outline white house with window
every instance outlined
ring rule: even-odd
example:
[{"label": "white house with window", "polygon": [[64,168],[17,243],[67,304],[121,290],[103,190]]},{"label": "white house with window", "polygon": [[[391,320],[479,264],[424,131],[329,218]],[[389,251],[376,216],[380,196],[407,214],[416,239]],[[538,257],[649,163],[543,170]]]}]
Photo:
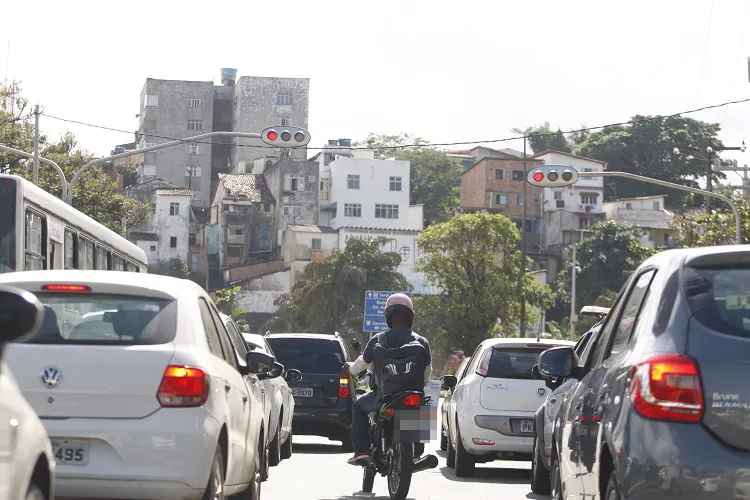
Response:
[{"label": "white house with window", "polygon": [[131,233],[130,237],[145,251],[150,265],[163,261],[168,261],[172,259],[178,259],[187,264],[189,241],[189,231],[191,191],[186,189],[156,189],[153,194],[151,205],[153,212],[149,225],[141,231]]}]

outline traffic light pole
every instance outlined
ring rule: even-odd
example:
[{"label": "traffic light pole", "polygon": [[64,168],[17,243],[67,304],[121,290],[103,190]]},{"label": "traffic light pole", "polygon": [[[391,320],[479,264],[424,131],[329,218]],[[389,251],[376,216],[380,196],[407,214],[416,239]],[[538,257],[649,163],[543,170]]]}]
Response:
[{"label": "traffic light pole", "polygon": [[[526,226],[527,208],[527,182],[523,182],[523,189],[522,226],[522,257],[520,289],[520,338],[526,338],[526,305],[524,284],[526,277],[527,247],[526,249],[527,235]],[[524,180],[527,175],[527,156],[526,152],[527,144],[527,139],[524,135],[523,142],[523,162]]]},{"label": "traffic light pole", "polygon": [[[63,170],[58,164],[51,160],[42,157],[38,157],[38,162],[46,164],[54,167],[60,176],[62,189],[61,190],[61,197],[63,201],[66,201],[67,197],[68,184]],[[34,154],[29,153],[0,144],[0,151],[4,151],[28,158],[32,159],[34,158]]]}]

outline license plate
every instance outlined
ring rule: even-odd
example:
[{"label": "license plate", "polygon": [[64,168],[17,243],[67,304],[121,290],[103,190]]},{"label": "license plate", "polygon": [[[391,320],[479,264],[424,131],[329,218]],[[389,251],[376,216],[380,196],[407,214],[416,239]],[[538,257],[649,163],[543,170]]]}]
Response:
[{"label": "license plate", "polygon": [[82,466],[87,465],[89,458],[89,442],[84,440],[52,440],[53,455],[57,464],[66,465]]},{"label": "license plate", "polygon": [[522,420],[521,423],[521,431],[522,433],[526,433],[533,434],[534,432],[534,425],[532,420]]},{"label": "license plate", "polygon": [[312,398],[314,393],[312,388],[292,388],[291,391],[293,396],[296,397],[308,398]]}]

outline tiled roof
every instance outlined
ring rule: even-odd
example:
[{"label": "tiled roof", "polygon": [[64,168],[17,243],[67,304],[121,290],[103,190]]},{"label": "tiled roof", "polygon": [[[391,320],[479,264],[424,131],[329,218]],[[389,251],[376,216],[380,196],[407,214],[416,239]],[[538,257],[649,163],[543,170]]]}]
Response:
[{"label": "tiled roof", "polygon": [[157,189],[156,192],[157,195],[172,196],[192,196],[191,190],[187,189]]},{"label": "tiled roof", "polygon": [[248,198],[251,202],[268,203],[276,203],[266,184],[265,180],[261,174],[235,173],[237,174],[219,174],[219,180],[225,190],[225,196],[242,196]]}]

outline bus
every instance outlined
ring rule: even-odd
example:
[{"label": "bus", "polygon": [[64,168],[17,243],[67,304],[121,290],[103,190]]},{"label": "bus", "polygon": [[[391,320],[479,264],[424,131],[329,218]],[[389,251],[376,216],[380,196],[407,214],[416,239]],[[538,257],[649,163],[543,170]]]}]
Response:
[{"label": "bus", "polygon": [[148,273],[148,262],[145,252],[139,247],[34,184],[19,176],[0,174],[0,273],[12,271],[66,269],[125,271]]}]

